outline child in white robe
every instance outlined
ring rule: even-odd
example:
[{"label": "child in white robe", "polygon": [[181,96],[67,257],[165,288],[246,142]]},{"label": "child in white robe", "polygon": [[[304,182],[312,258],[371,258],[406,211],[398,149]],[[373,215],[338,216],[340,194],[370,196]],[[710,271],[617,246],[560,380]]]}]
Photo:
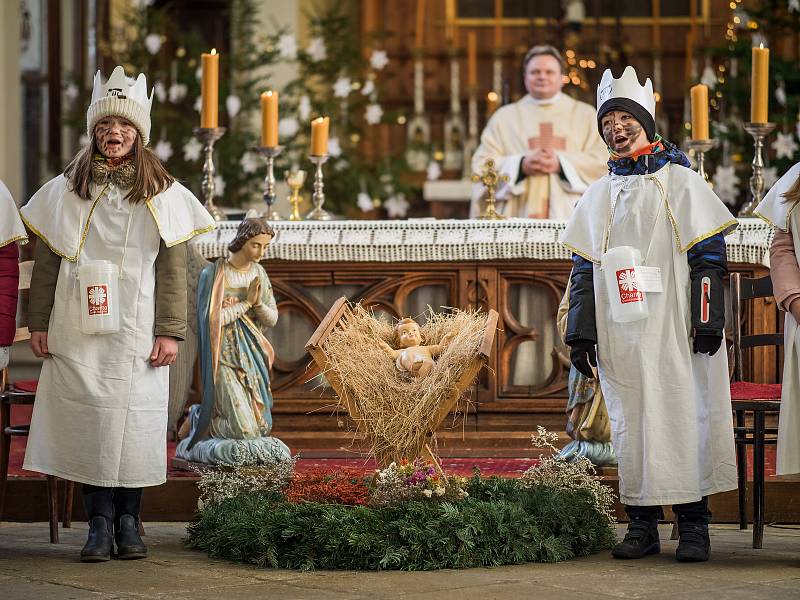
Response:
[{"label": "child in white robe", "polygon": [[[649,78],[642,87],[632,66],[617,80],[607,69],[598,88],[598,128],[611,152],[610,174],[592,184],[579,202],[561,240],[573,253],[566,343],[571,346],[571,359],[576,368],[590,378],[596,366],[611,422],[612,441],[618,461],[619,488],[630,522],[625,538],[611,550],[616,558],[639,558],[661,551],[657,526],[664,504],[671,504],[677,516],[680,539],[675,557],[680,561],[705,561],[710,557],[708,495],[735,489],[737,484],[726,352],[720,349],[724,336],[723,278],[727,271],[725,236],[739,224],[677,148],[655,134],[655,102]],[[640,260],[612,268],[609,250],[621,251],[626,248]],[[624,323],[617,311],[639,305],[638,319]]]}]

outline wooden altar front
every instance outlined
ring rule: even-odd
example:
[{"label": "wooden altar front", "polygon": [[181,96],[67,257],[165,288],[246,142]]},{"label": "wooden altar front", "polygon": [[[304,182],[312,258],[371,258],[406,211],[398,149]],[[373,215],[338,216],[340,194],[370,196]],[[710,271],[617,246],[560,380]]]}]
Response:
[{"label": "wooden altar front", "polygon": [[[276,295],[281,320],[270,336],[276,351],[273,379],[275,433],[294,449],[324,455],[341,451],[348,443],[347,417],[336,411],[334,395],[302,347],[335,300],[342,295],[392,317],[421,314],[425,305],[493,309],[500,313],[497,336],[489,364],[471,390],[471,405],[465,418],[451,423],[452,431],[439,433],[442,454],[522,453],[530,448],[529,435],[540,424],[553,431],[563,431],[569,356],[555,329],[555,316],[570,273],[569,255],[556,242],[563,223],[522,220],[494,224],[477,221],[426,221],[389,224],[385,222],[277,223],[278,235],[264,263]],[[752,277],[768,273],[762,262],[770,244],[771,230],[749,218],[728,239],[730,269]],[[778,381],[780,364],[774,351],[760,350],[748,354],[744,373],[756,381]],[[751,305],[745,317],[749,331],[774,331],[779,320],[774,300]],[[220,256],[236,225],[228,223],[199,242],[205,257]],[[535,361],[539,368],[526,368]]]}]

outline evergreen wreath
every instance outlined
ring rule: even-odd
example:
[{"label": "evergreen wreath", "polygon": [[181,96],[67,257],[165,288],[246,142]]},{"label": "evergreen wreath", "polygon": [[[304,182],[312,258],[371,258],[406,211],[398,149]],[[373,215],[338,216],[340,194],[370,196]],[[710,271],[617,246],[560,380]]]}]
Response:
[{"label": "evergreen wreath", "polygon": [[261,567],[303,569],[423,570],[482,567],[531,562],[558,562],[608,549],[614,543],[615,531],[607,517],[595,507],[591,494],[584,490],[561,490],[544,487],[524,488],[512,479],[493,478],[483,479],[477,474],[470,481],[468,498],[461,501],[411,501],[388,506],[376,507],[310,502],[290,503],[279,493],[242,494],[206,507],[189,527],[188,547],[205,551],[212,557],[253,564]]}]

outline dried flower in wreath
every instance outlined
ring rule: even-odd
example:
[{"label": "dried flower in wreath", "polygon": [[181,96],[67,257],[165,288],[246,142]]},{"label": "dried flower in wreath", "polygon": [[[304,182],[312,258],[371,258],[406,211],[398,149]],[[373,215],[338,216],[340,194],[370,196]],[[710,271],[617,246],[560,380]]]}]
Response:
[{"label": "dried flower in wreath", "polygon": [[242,466],[207,468],[195,468],[200,476],[198,484],[200,495],[197,509],[201,511],[205,508],[241,494],[254,493],[282,492],[290,483],[294,475],[296,462],[299,457],[295,456],[290,458],[280,457],[271,462],[256,466]]},{"label": "dried flower in wreath", "polygon": [[384,506],[393,505],[401,502],[425,500],[455,501],[465,499],[468,495],[466,490],[468,479],[463,477],[451,476],[446,479],[436,472],[434,465],[418,457],[415,461],[402,460],[399,464],[393,462],[385,469],[376,471],[372,493],[370,499],[370,506]]},{"label": "dried flower in wreath", "polygon": [[591,497],[594,508],[612,524],[616,522],[613,511],[615,502],[615,497],[611,488],[602,483],[593,464],[585,457],[579,457],[570,462],[558,454],[558,450],[554,445],[559,436],[538,425],[537,434],[532,435],[533,447],[552,450],[549,456],[540,455],[538,463],[525,471],[518,482],[522,488],[543,487],[560,490],[586,491]]}]

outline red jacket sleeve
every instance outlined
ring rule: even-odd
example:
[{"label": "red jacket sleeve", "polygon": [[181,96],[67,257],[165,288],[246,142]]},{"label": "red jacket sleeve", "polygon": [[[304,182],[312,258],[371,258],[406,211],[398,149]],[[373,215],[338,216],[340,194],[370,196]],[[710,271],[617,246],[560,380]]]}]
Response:
[{"label": "red jacket sleeve", "polygon": [[19,251],[16,243],[10,243],[0,249],[0,346],[7,346],[12,345],[16,328],[16,319],[18,292],[19,268],[18,262],[19,258]]}]

